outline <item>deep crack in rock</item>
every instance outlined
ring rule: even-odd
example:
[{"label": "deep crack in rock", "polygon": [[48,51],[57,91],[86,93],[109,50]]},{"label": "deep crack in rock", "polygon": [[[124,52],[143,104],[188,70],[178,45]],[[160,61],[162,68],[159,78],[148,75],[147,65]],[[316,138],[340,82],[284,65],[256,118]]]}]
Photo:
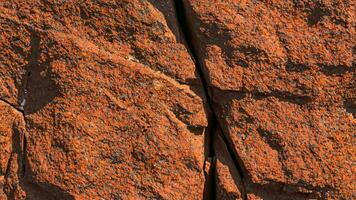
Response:
[{"label": "deep crack in rock", "polygon": [[[206,99],[206,105],[209,112],[208,127],[206,133],[207,140],[209,144],[209,152],[207,160],[210,160],[211,164],[211,168],[209,172],[206,177],[205,191],[204,195],[204,199],[216,199],[216,174],[215,163],[214,140],[217,130],[222,130],[220,125],[216,114],[214,108],[214,103],[211,97],[211,89],[209,86],[207,79],[204,74],[201,62],[198,55],[197,46],[195,43],[192,29],[186,12],[185,7],[183,0],[174,0],[175,4],[176,12],[180,28],[184,36],[187,47],[190,52],[193,59],[195,61],[197,73],[201,80],[203,87]],[[235,166],[238,170],[242,180],[243,178],[243,170],[242,170],[237,157],[229,141],[225,134],[222,134],[224,141],[230,155],[233,160]],[[243,187],[242,195],[243,199],[247,199],[247,196],[244,188]]]}]

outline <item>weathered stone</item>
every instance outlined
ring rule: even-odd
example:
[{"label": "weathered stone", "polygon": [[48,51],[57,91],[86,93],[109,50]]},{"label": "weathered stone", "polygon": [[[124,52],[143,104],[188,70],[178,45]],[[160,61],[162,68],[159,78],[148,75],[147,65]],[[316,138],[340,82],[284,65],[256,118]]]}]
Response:
[{"label": "weathered stone", "polygon": [[203,164],[204,160],[204,131],[207,124],[201,83],[195,72],[195,65],[187,49],[174,13],[173,1],[122,1],[118,2],[100,1],[30,1],[6,1],[1,3],[0,11],[1,31],[1,85],[0,90],[1,98],[24,111],[27,135],[25,177],[20,182],[29,199],[202,199],[204,186]]},{"label": "weathered stone", "polygon": [[351,1],[334,1],[328,0],[308,1],[200,0],[123,0],[119,1],[95,0],[5,0],[0,3],[0,199],[27,199],[31,200],[64,199],[257,199],[355,199],[356,190],[354,182],[356,151],[355,146],[355,101],[356,97],[355,70],[355,8]]},{"label": "weathered stone", "polygon": [[[355,122],[354,118],[355,108],[355,36],[354,5],[349,1],[221,1],[203,1],[183,0],[192,36],[192,42],[211,91],[211,97],[214,104],[213,108],[225,135],[231,143],[243,172],[243,179],[249,199],[258,196],[263,199],[307,199],[311,198],[352,199],[356,190],[353,179],[353,163],[355,159]],[[218,187],[228,187],[223,181]]]},{"label": "weathered stone", "polygon": [[223,138],[223,136],[220,130],[218,130],[215,137],[214,144],[216,155],[216,198],[219,199],[233,200],[238,199],[242,199],[246,198],[242,195],[245,195],[244,187],[239,170],[234,162],[234,160],[231,156],[227,146]]},{"label": "weathered stone", "polygon": [[25,131],[25,125],[22,113],[18,111],[13,107],[4,101],[0,100],[0,199],[6,199],[7,197],[10,199],[24,199],[24,193],[20,186],[20,179],[23,173],[23,157],[24,159],[23,150],[23,138]]}]

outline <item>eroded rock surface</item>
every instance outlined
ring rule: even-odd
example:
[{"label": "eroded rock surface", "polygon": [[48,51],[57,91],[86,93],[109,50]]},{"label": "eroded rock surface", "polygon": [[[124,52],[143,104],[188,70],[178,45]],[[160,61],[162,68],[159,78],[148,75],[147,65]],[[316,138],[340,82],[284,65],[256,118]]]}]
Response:
[{"label": "eroded rock surface", "polygon": [[216,180],[215,179],[216,185],[216,199],[224,199],[228,200],[241,199],[245,199],[245,187],[242,181],[242,174],[240,173],[240,169],[238,169],[238,165],[232,156],[231,156],[228,148],[221,131],[217,130],[215,134],[214,141],[214,148],[216,156],[216,172],[215,176]]},{"label": "eroded rock surface", "polygon": [[0,2],[0,199],[26,199],[30,200],[47,199],[290,199],[355,199],[355,114],[355,8],[351,1],[320,1],[184,0],[123,0],[119,1],[29,0],[5,0]]},{"label": "eroded rock surface", "polygon": [[22,113],[6,102],[0,100],[0,167],[0,199],[6,199],[7,197],[10,199],[22,199],[25,195],[23,191],[20,186],[20,179],[24,173],[23,165],[24,163],[23,140],[25,132],[25,124],[24,119]]},{"label": "eroded rock surface", "polygon": [[[354,5],[349,1],[207,1],[183,0],[191,33],[191,40],[210,88],[213,107],[221,127],[242,170],[247,199],[355,199],[354,168],[353,163],[355,159],[355,81],[355,26]],[[225,176],[224,166],[217,164],[217,177]],[[217,187],[228,188],[230,183],[220,181]]]},{"label": "eroded rock surface", "polygon": [[[204,162],[204,131],[207,125],[201,82],[195,71],[195,65],[186,46],[176,19],[172,1],[40,1],[2,1],[0,11],[1,35],[0,39],[1,77],[0,98],[22,110],[25,116],[27,134],[25,175],[21,180],[21,186],[26,194],[15,199],[98,199],[202,199],[204,184],[203,166]],[[3,162],[10,156],[8,146],[12,144],[7,142],[11,136],[10,132],[6,132]],[[5,113],[1,110],[1,118],[13,117],[11,113]],[[2,126],[8,124],[1,121]]]}]

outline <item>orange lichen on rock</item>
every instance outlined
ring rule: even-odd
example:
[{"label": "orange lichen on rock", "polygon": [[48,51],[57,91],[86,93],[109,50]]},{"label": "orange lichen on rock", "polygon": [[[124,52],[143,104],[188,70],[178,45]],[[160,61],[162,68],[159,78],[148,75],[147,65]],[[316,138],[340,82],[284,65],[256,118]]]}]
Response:
[{"label": "orange lichen on rock", "polygon": [[[204,185],[204,131],[207,125],[203,91],[200,79],[197,75],[194,62],[186,47],[184,38],[177,23],[172,1],[87,1],[83,2],[69,1],[5,1],[0,3],[1,38],[0,98],[10,103],[23,112],[26,123],[26,161],[24,178],[16,179],[23,190],[27,199],[149,199],[160,198],[168,199],[179,198],[198,199],[203,195]],[[11,142],[6,138],[2,163],[6,161],[10,155]],[[11,113],[4,113],[0,110],[3,118],[13,117]],[[6,122],[0,121],[0,126],[8,126]],[[1,168],[2,177],[6,172]],[[3,186],[4,179],[0,179]]]},{"label": "orange lichen on rock", "polygon": [[[355,94],[355,45],[356,37],[354,28],[355,24],[354,5],[348,1],[220,1],[203,1],[183,0],[194,40],[192,42],[209,87],[214,110],[224,134],[227,138],[240,167],[247,199],[353,199],[356,191],[354,178],[355,168],[352,164],[355,160]],[[231,183],[219,182],[217,187],[226,188]],[[226,176],[224,171],[217,171],[217,176]]]},{"label": "orange lichen on rock", "polygon": [[0,200],[95,199],[334,199],[355,199],[355,105],[356,94],[355,73],[355,5],[350,1],[320,0],[316,1],[274,0],[265,1],[245,0],[122,0],[118,1],[70,0],[2,0],[0,7]]}]

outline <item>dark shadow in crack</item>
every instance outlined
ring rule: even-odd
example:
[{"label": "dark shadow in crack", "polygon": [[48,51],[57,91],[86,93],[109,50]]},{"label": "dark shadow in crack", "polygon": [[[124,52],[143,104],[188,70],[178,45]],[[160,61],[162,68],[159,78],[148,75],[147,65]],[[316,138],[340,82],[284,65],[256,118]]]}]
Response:
[{"label": "dark shadow in crack", "polygon": [[209,171],[205,176],[205,181],[203,199],[209,200],[212,199],[216,199],[216,187],[214,179],[215,179],[215,155],[214,151],[213,142],[214,133],[216,129],[217,125],[216,116],[215,116],[211,106],[212,102],[209,97],[209,86],[206,80],[205,80],[203,72],[201,68],[200,58],[196,56],[198,56],[195,42],[198,42],[192,33],[191,26],[186,18],[187,14],[182,1],[178,0],[173,1],[174,4],[176,19],[179,26],[179,33],[183,36],[182,43],[183,41],[195,64],[195,71],[196,79],[188,80],[189,85],[191,90],[200,97],[203,101],[204,106],[206,115],[208,118],[208,126],[205,131],[204,138],[204,153],[206,161],[209,159],[211,160],[211,167]]},{"label": "dark shadow in crack", "polygon": [[[222,134],[220,126],[216,131],[214,143],[214,147],[216,154],[216,159],[224,165],[228,167],[231,177],[233,180],[238,190],[241,194],[242,199],[246,199],[246,193],[244,184],[242,180],[243,176],[243,174],[241,174],[241,169],[239,169],[239,167],[236,163],[237,161],[233,159],[231,154],[232,152],[228,148],[223,138],[224,137]],[[234,199],[241,198],[236,196],[237,194],[233,192],[234,193],[228,193],[230,192],[224,190],[224,187],[218,187],[220,186],[216,187],[218,198],[220,194],[222,197],[226,196],[230,199]],[[218,172],[219,170],[217,166],[217,168],[217,177],[219,176]],[[216,182],[218,182],[218,179],[216,179]]]},{"label": "dark shadow in crack", "polygon": [[308,16],[308,24],[309,26],[313,26],[320,22],[324,17],[332,15],[331,14],[331,12],[324,7],[321,3],[316,3],[315,7],[312,8],[309,15]]},{"label": "dark shadow in crack", "polygon": [[28,65],[26,67],[26,72],[22,80],[22,85],[19,91],[22,91],[20,96],[18,100],[21,108],[22,106],[25,114],[32,114],[46,106],[49,103],[59,94],[59,87],[55,83],[52,76],[51,65],[51,59],[47,58],[41,61],[41,34],[34,30],[30,30],[31,34],[31,40],[30,44],[31,48],[30,52]]},{"label": "dark shadow in crack", "polygon": [[344,102],[344,107],[346,111],[346,112],[350,113],[353,117],[354,119],[356,115],[356,99],[353,99],[349,98],[351,99],[346,99]]},{"label": "dark shadow in crack", "polygon": [[26,200],[49,200],[47,199],[56,200],[73,200],[75,199],[72,195],[67,192],[66,192],[57,186],[50,184],[45,184],[39,185],[41,184],[34,183],[27,181],[26,181],[22,183],[22,187],[26,193]]},{"label": "dark shadow in crack", "polygon": [[[22,151],[21,138],[21,134],[18,128],[15,124],[13,124],[12,129],[13,130],[12,137],[12,152],[7,166],[5,176],[7,180],[8,178],[18,180],[22,173],[22,155],[21,157]],[[15,199],[17,189],[18,189],[15,184],[14,186],[11,182],[5,184],[4,191],[7,195],[9,199]],[[16,169],[16,166],[18,166],[16,174],[17,174],[17,177],[14,177],[14,171],[12,171],[12,169]]]},{"label": "dark shadow in crack", "polygon": [[175,36],[177,41],[181,43],[185,43],[184,38],[184,36],[179,27],[175,10],[174,6],[174,1],[172,0],[149,0],[149,3],[161,12],[164,16],[166,21],[169,28]]},{"label": "dark shadow in crack", "polygon": [[302,63],[297,63],[289,59],[288,60],[285,66],[287,72],[296,72],[300,73],[310,70],[311,67]]},{"label": "dark shadow in crack", "polygon": [[348,73],[354,73],[356,71],[356,67],[354,63],[352,66],[342,65],[334,65],[318,64],[319,67],[321,72],[328,76],[341,76]]},{"label": "dark shadow in crack", "polygon": [[270,93],[252,92],[252,97],[257,100],[266,99],[264,98],[274,97],[281,101],[287,102],[301,106],[309,103],[312,102],[312,97],[305,95],[299,95],[285,91],[271,91]]},{"label": "dark shadow in crack", "polygon": [[15,125],[14,124],[12,128],[13,130],[13,139],[12,143],[13,147],[13,152],[14,152],[19,155],[17,157],[18,169],[18,176],[20,180],[24,175],[25,174],[24,151],[24,133],[20,131],[18,127]]}]

